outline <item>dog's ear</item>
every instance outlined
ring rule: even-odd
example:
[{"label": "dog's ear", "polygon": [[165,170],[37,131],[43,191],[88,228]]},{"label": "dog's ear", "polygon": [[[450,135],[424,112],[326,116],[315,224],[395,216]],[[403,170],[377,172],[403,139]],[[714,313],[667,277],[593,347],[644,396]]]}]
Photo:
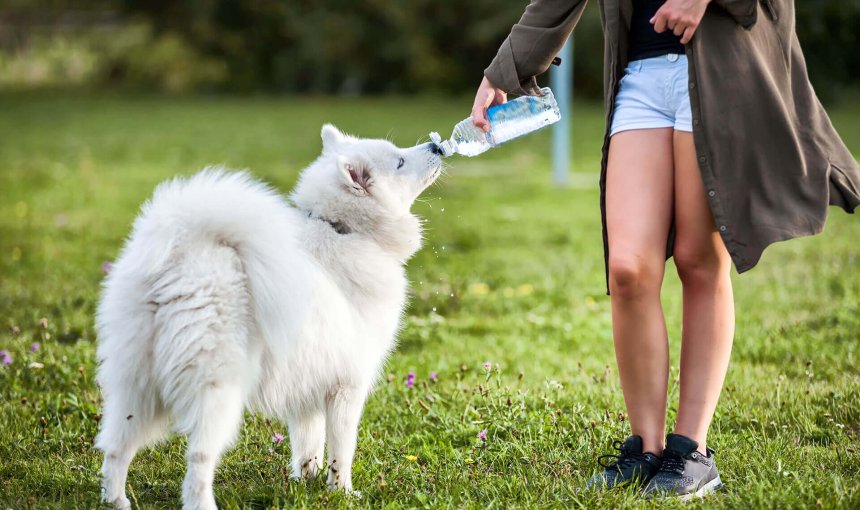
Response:
[{"label": "dog's ear", "polygon": [[370,170],[366,164],[356,164],[351,161],[345,156],[338,156],[338,166],[343,182],[352,193],[358,196],[368,196],[371,182]]},{"label": "dog's ear", "polygon": [[325,124],[322,128],[321,135],[323,146],[323,151],[328,151],[345,141],[345,135],[339,131],[336,127],[330,124]]}]

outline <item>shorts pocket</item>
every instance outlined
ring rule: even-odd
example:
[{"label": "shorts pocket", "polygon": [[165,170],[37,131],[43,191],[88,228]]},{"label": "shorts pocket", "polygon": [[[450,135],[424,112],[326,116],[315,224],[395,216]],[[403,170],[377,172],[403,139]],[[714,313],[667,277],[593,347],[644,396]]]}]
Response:
[{"label": "shorts pocket", "polygon": [[624,74],[619,81],[619,85],[620,85],[631,76],[640,73],[642,69],[641,61],[635,61],[628,64],[624,71]]}]

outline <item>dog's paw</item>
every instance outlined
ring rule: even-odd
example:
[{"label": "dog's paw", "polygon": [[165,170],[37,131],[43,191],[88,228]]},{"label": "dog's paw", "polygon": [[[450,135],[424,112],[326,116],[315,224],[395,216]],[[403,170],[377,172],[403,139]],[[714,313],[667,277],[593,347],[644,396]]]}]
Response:
[{"label": "dog's paw", "polygon": [[130,501],[127,497],[123,496],[109,501],[105,499],[104,501],[118,510],[131,510],[131,505]]},{"label": "dog's paw", "polygon": [[334,491],[338,491],[343,493],[348,496],[357,499],[362,499],[362,494],[360,491],[356,490],[351,487],[340,486],[335,484],[328,484],[329,490]]},{"label": "dog's paw", "polygon": [[290,478],[293,480],[314,480],[320,472],[322,468],[317,456],[312,459],[307,459],[300,462],[293,462],[291,466],[291,471]]},{"label": "dog's paw", "polygon": [[131,510],[131,504],[128,498],[123,494],[117,496],[113,495],[109,496],[106,489],[103,486],[101,489],[101,500],[119,510]]}]

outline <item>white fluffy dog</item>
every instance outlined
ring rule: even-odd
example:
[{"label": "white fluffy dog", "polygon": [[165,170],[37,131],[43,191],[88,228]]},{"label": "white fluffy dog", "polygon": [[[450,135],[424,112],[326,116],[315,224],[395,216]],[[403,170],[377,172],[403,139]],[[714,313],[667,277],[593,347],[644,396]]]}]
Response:
[{"label": "white fluffy dog", "polygon": [[181,489],[184,509],[216,509],[212,480],[219,458],[237,435],[245,408],[284,420],[289,426],[292,477],[314,477],[323,466],[324,444],[328,445],[328,486],[352,492],[351,469],[362,407],[393,346],[405,301],[407,283],[403,266],[421,245],[420,222],[409,210],[416,197],[438,177],[442,163],[433,143],[401,150],[385,140],[358,140],[327,124],[322,130],[323,154],[303,172],[289,204],[270,188],[243,174],[209,168],[188,179],[175,179],[159,186],[136,220],[131,235],[106,280],[97,313],[99,382],[105,402],[96,446],[104,452],[103,498],[121,509],[131,507],[125,493],[128,467],[137,449],[161,438],[170,428],[188,437],[187,472]]}]

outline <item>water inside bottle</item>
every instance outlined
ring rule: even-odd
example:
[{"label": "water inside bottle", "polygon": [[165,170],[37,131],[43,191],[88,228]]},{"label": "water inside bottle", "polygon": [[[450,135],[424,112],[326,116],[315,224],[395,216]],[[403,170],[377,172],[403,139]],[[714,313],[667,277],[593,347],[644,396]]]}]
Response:
[{"label": "water inside bottle", "polygon": [[451,138],[456,152],[462,155],[472,157],[480,154],[488,150],[493,147],[488,138],[488,134],[481,129],[475,126],[470,118],[459,122],[455,127]]}]

